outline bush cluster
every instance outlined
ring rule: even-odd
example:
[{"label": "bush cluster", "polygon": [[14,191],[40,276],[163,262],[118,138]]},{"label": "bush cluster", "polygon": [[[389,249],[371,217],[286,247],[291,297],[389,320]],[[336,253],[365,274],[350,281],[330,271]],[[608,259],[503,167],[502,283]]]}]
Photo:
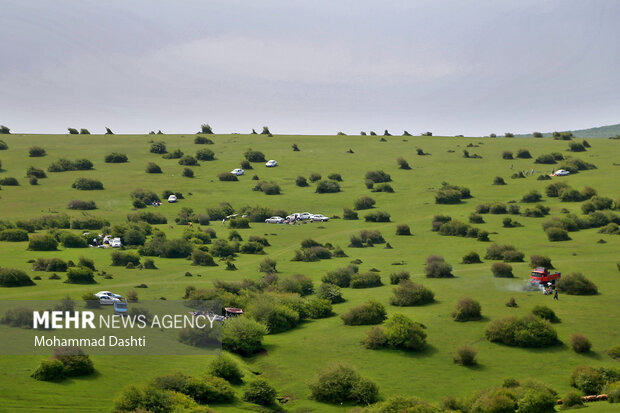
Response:
[{"label": "bush cluster", "polygon": [[79,159],[72,161],[62,158],[51,163],[48,168],[48,172],[59,172],[81,170],[90,170],[94,168],[92,162],[87,159]]},{"label": "bush cluster", "polygon": [[476,321],[482,319],[481,312],[481,306],[479,302],[468,297],[459,300],[454,311],[452,313],[452,318],[456,321],[462,322],[467,321]]},{"label": "bush cluster", "polygon": [[126,154],[115,152],[114,152],[107,155],[106,154],[105,161],[107,163],[124,163],[128,162],[128,158]]},{"label": "bush cluster", "polygon": [[598,294],[598,289],[596,285],[582,274],[583,273],[575,273],[564,275],[556,282],[556,286],[559,292],[565,293],[569,295],[594,295]]},{"label": "bush cluster", "polygon": [[367,273],[356,273],[352,274],[349,286],[354,289],[365,288],[377,287],[383,285],[383,284],[379,275],[373,272],[369,272]]},{"label": "bush cluster", "polygon": [[456,204],[460,203],[462,199],[466,199],[472,197],[469,189],[465,187],[448,184],[447,182],[443,182],[441,188],[437,192],[435,199],[435,203],[440,204]]},{"label": "bush cluster", "polygon": [[430,255],[432,256],[427,257],[426,262],[425,273],[427,278],[450,278],[454,277],[452,273],[452,266],[446,262],[443,257],[434,255]]},{"label": "bush cluster", "polygon": [[317,183],[317,184],[315,192],[318,193],[335,193],[340,192],[341,188],[338,182],[333,180],[322,180]]},{"label": "bush cluster", "polygon": [[104,188],[102,182],[98,180],[94,179],[87,178],[81,177],[83,178],[77,178],[72,185],[72,189],[73,188],[80,190],[103,190]]},{"label": "bush cluster", "polygon": [[320,371],[315,379],[308,384],[311,394],[311,398],[320,402],[335,403],[352,402],[365,405],[375,403],[379,398],[379,390],[377,385],[373,382],[360,376],[354,369],[349,366],[341,364],[337,364],[329,366],[325,369]]},{"label": "bush cluster", "polygon": [[24,271],[17,269],[2,267],[0,267],[0,287],[14,287],[36,285],[31,279]]},{"label": "bush cluster", "polygon": [[353,307],[341,315],[341,318],[345,325],[369,325],[382,323],[387,317],[385,307],[377,301],[369,300],[369,301],[359,306]]},{"label": "bush cluster", "polygon": [[393,290],[393,294],[390,298],[390,304],[397,306],[415,306],[428,304],[434,302],[434,293],[429,289],[420,284],[413,283],[408,279],[401,279]]},{"label": "bush cluster", "polygon": [[489,341],[502,343],[510,346],[527,347],[547,347],[558,343],[557,334],[548,322],[532,315],[530,315],[520,318],[510,317],[497,319],[493,320],[488,326],[485,331],[485,335]]},{"label": "bush cluster", "polygon": [[425,348],[427,335],[425,331],[425,327],[419,323],[413,321],[402,314],[395,314],[387,320],[384,328],[376,326],[369,331],[364,342],[365,347],[372,349],[376,349],[384,347],[413,351],[421,351]]}]

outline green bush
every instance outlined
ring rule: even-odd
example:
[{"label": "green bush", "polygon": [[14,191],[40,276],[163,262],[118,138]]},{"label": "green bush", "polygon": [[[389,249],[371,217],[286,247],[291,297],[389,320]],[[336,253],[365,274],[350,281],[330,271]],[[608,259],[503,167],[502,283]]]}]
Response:
[{"label": "green bush", "polygon": [[258,151],[249,150],[244,153],[244,157],[250,162],[266,162],[265,156],[262,152]]},{"label": "green bush", "polygon": [[184,154],[180,149],[176,149],[171,152],[167,153],[162,156],[163,159],[178,159],[182,158]]},{"label": "green bush", "polygon": [[397,225],[396,231],[396,235],[411,235],[411,231],[409,225],[403,224],[399,224],[401,225]]},{"label": "green bush", "polygon": [[432,255],[426,258],[426,262],[425,273],[427,278],[450,278],[454,277],[452,273],[452,266],[446,262],[443,257]]},{"label": "green bush", "polygon": [[350,284],[349,286],[354,289],[365,288],[377,287],[383,285],[381,281],[381,277],[377,274],[372,272],[366,273],[356,273],[351,276]]},{"label": "green bush", "polygon": [[115,152],[114,152],[107,155],[106,154],[105,161],[107,163],[124,163],[128,162],[128,158],[126,154]]},{"label": "green bush", "polygon": [[243,355],[249,355],[254,353],[261,349],[263,336],[267,334],[268,331],[266,326],[255,321],[247,317],[235,317],[226,321],[223,328],[222,339],[222,344],[224,348],[230,351],[239,353]]},{"label": "green bush", "polygon": [[64,248],[86,248],[88,245],[84,237],[78,235],[70,232],[65,232],[61,237],[61,242]]},{"label": "green bush", "polygon": [[97,209],[97,207],[95,201],[94,201],[73,200],[68,203],[68,209],[77,210],[92,210]]},{"label": "green bush", "polygon": [[349,265],[349,266],[329,271],[326,275],[321,278],[324,283],[328,283],[336,285],[340,287],[348,287],[350,284],[351,278],[353,274],[358,272],[358,268],[353,265]]},{"label": "green bush", "polygon": [[320,402],[334,403],[353,402],[363,404],[370,404],[378,401],[378,387],[373,383],[363,378],[352,368],[343,364],[334,364],[320,371],[315,379],[308,384],[311,394],[311,398]]},{"label": "green bush", "polygon": [[198,136],[194,139],[194,143],[197,144],[214,144],[213,140],[203,136]]},{"label": "green bush", "polygon": [[477,364],[476,355],[477,357],[477,350],[467,345],[463,345],[457,349],[456,357],[454,357],[454,362],[461,365],[466,366],[473,366]]},{"label": "green bush", "polygon": [[172,412],[174,404],[174,393],[168,392],[157,388],[153,386],[148,386],[144,388],[139,388],[133,385],[125,387],[120,397],[115,400],[115,407],[116,411],[127,412],[133,411],[152,412]]},{"label": "green bush", "polygon": [[576,353],[587,353],[591,350],[592,344],[588,337],[584,335],[575,333],[571,335],[570,341],[571,347]]},{"label": "green bush", "polygon": [[533,190],[523,196],[521,200],[521,202],[531,203],[540,202],[542,198],[542,196],[538,191],[534,190]]},{"label": "green bush", "polygon": [[386,311],[383,305],[376,301],[372,300],[356,307],[352,307],[340,316],[345,325],[369,325],[382,323],[386,318]]},{"label": "green bush", "polygon": [[238,181],[238,177],[236,175],[229,172],[223,172],[219,174],[218,175],[218,179],[221,181]]},{"label": "green bush", "polygon": [[390,274],[390,284],[395,285],[399,284],[402,280],[409,280],[410,278],[410,273],[406,271],[401,271],[399,272]]},{"label": "green bush", "polygon": [[58,242],[52,235],[48,234],[44,234],[40,235],[34,235],[30,237],[28,249],[34,251],[52,251],[57,250]]},{"label": "green bush", "polygon": [[399,165],[399,169],[408,170],[412,169],[411,168],[407,161],[404,158],[400,157],[397,160],[397,164]]},{"label": "green bush", "polygon": [[519,149],[516,154],[516,158],[523,159],[528,159],[532,158],[532,157],[529,151],[525,149]]},{"label": "green bush", "polygon": [[72,267],[67,269],[67,283],[78,284],[86,284],[95,283],[93,272],[90,268],[84,267]]},{"label": "green bush", "polygon": [[375,171],[369,171],[365,174],[365,178],[366,180],[370,180],[375,183],[391,182],[391,176],[383,171],[381,170],[377,170]]},{"label": "green bush", "polygon": [[134,252],[130,251],[120,251],[116,250],[111,253],[112,266],[125,266],[130,263],[135,266],[139,265],[140,261],[140,256]]},{"label": "green bush", "polygon": [[580,273],[571,273],[573,274],[563,275],[556,283],[557,291],[571,295],[594,295],[598,294],[598,289],[596,285],[582,274]]},{"label": "green bush", "polygon": [[279,185],[273,181],[271,182],[259,181],[252,190],[256,191],[260,191],[266,194],[267,195],[277,195],[281,193],[281,189]]},{"label": "green bush", "polygon": [[414,283],[407,279],[402,279],[393,290],[393,294],[390,298],[390,304],[397,306],[413,306],[429,304],[434,301],[434,293],[429,289],[420,284]]},{"label": "green bush", "polygon": [[47,176],[44,170],[40,168],[32,166],[31,166],[27,169],[26,174],[26,176],[31,177],[42,178],[46,178]]},{"label": "green bush", "polygon": [[332,304],[330,300],[317,297],[313,297],[307,300],[307,305],[308,317],[312,319],[317,319],[329,317],[333,315]]},{"label": "green bush", "polygon": [[33,372],[31,376],[36,380],[43,381],[59,381],[64,379],[64,366],[59,360],[53,359],[51,360],[46,360],[42,361],[38,368]]},{"label": "green bush", "polygon": [[77,178],[73,184],[72,183],[72,188],[79,190],[104,190],[103,184],[99,181],[94,179],[86,178]]},{"label": "green bush", "polygon": [[524,260],[524,255],[522,252],[514,250],[508,250],[503,252],[503,261],[506,262],[523,262]]},{"label": "green bush", "polygon": [[12,287],[25,286],[36,285],[25,272],[18,269],[14,269],[10,268],[0,267],[0,287]]},{"label": "green bush", "polygon": [[322,179],[322,178],[321,174],[315,173],[311,173],[309,176],[309,181],[313,183]]},{"label": "green bush", "polygon": [[410,319],[402,314],[395,314],[387,320],[385,324],[385,333],[386,345],[393,348],[414,351],[421,351],[425,348],[427,335],[423,326],[418,323],[414,322]]},{"label": "green bush", "polygon": [[508,264],[502,263],[493,263],[491,267],[491,271],[492,271],[494,277],[506,278],[510,278],[514,277],[514,275],[512,271],[512,266]]},{"label": "green bush", "polygon": [[167,153],[166,143],[162,141],[158,141],[151,144],[150,151],[151,153],[162,154],[163,154]]},{"label": "green bush", "polygon": [[550,227],[545,230],[549,241],[564,241],[571,240],[570,236],[569,236],[567,231],[561,228],[555,227]]},{"label": "green bush", "polygon": [[0,178],[0,185],[11,186],[19,186],[19,183],[16,178],[12,177],[3,177],[5,178]]},{"label": "green bush", "polygon": [[[194,249],[191,255],[192,263],[193,265],[202,266],[217,266],[213,258],[210,254],[199,249]],[[146,260],[145,263],[146,265]]]},{"label": "green bush", "polygon": [[582,152],[586,151],[586,150],[585,146],[581,143],[575,142],[570,142],[569,145],[569,150],[572,152]]},{"label": "green bush", "polygon": [[549,269],[554,269],[554,266],[552,265],[550,257],[535,254],[530,256],[530,267],[532,268],[543,267]]},{"label": "green bush", "polygon": [[532,310],[532,314],[540,318],[548,321],[552,323],[558,323],[560,320],[552,309],[547,306],[540,305],[536,305]]},{"label": "green bush", "polygon": [[297,186],[302,187],[306,187],[309,185],[305,177],[301,176],[298,176],[295,181]]},{"label": "green bush", "polygon": [[482,262],[478,253],[473,251],[472,251],[463,256],[461,264],[473,264],[480,263]]},{"label": "green bush", "polygon": [[485,331],[486,338],[491,342],[497,342],[511,346],[526,347],[531,347],[533,348],[550,346],[558,343],[557,334],[548,322],[532,315],[520,318],[510,317],[493,320],[487,327]]},{"label": "green bush", "polygon": [[503,151],[502,154],[502,159],[504,159],[508,160],[513,159],[513,153],[510,151]]},{"label": "green bush", "polygon": [[242,382],[243,374],[237,363],[230,357],[222,353],[219,357],[212,361],[209,367],[208,371],[210,375],[224,379],[233,384],[238,384]]},{"label": "green bush", "polygon": [[0,241],[17,242],[23,242],[29,240],[28,232],[22,229],[16,228],[3,229],[5,230],[0,231]]},{"label": "green bush", "polygon": [[343,219],[346,220],[357,220],[358,218],[358,213],[348,208],[344,208],[343,211]]},{"label": "green bush", "polygon": [[56,347],[54,350],[54,358],[60,361],[63,365],[64,370],[63,371],[66,376],[71,377],[84,376],[92,374],[95,371],[93,362],[85,352],[80,347]]},{"label": "green bush", "polygon": [[340,288],[340,287],[331,283],[322,283],[319,287],[316,293],[318,298],[327,300],[333,304],[344,302]]},{"label": "green bush", "polygon": [[59,272],[63,272],[67,271],[67,263],[61,259],[57,258],[48,258],[50,259],[42,258],[38,258],[33,264],[33,270],[36,271]]},{"label": "green bush", "polygon": [[360,198],[356,200],[355,199],[354,206],[355,210],[361,210],[373,208],[376,202],[373,198],[366,196],[364,196]]},{"label": "green bush", "polygon": [[275,389],[264,379],[258,378],[248,384],[243,396],[243,400],[248,402],[257,404],[265,406],[270,406],[274,404],[277,393]]},{"label": "green bush", "polygon": [[315,192],[318,193],[336,193],[341,191],[340,186],[337,181],[329,180],[322,180],[317,183],[317,184]]},{"label": "green bush", "polygon": [[145,222],[152,225],[159,225],[167,223],[167,219],[163,214],[149,211],[140,211],[136,213],[127,214],[127,221],[137,223],[141,222]]},{"label": "green bush", "polygon": [[374,211],[364,216],[365,221],[368,222],[390,222],[390,214],[384,211]]},{"label": "green bush", "polygon": [[616,346],[612,347],[607,350],[607,354],[612,358],[618,360],[620,360],[620,346]]},{"label": "green bush", "polygon": [[197,159],[190,155],[184,155],[179,159],[178,163],[179,165],[188,166],[197,166],[199,165]]},{"label": "green bush", "polygon": [[598,369],[595,369],[589,366],[578,366],[572,371],[570,378],[570,385],[578,389],[587,395],[596,395],[601,392],[605,384],[605,378]]},{"label": "green bush", "polygon": [[482,319],[481,312],[481,306],[479,302],[470,298],[466,297],[459,300],[454,311],[452,312],[452,316],[455,321],[463,322],[466,321],[476,321]]},{"label": "green bush", "polygon": [[208,149],[204,148],[206,149],[201,149],[196,152],[196,159],[203,161],[210,161],[215,160],[215,154],[212,150]]},{"label": "green bush", "polygon": [[194,176],[194,171],[191,169],[186,167],[186,168],[183,169],[182,174],[183,177],[193,178]]}]

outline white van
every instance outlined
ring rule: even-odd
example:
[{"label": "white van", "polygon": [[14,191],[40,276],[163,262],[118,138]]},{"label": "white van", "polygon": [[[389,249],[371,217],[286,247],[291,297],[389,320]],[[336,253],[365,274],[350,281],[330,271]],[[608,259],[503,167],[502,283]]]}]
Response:
[{"label": "white van", "polygon": [[118,248],[121,247],[121,238],[117,237],[115,238],[114,238],[109,241],[109,245],[112,247]]},{"label": "white van", "polygon": [[170,203],[174,203],[177,202],[177,198],[176,195],[173,194],[169,196],[167,201]]}]

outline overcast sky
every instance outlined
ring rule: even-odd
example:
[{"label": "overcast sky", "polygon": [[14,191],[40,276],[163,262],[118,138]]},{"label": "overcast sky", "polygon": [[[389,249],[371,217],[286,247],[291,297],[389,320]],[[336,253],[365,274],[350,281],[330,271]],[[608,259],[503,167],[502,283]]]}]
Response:
[{"label": "overcast sky", "polygon": [[0,122],[16,132],[64,133],[69,126],[101,133],[107,125],[117,133],[142,133],[159,129],[168,133],[193,133],[206,121],[217,133],[246,132],[268,125],[273,133],[358,133],[363,130],[444,134],[487,135],[491,133],[567,130],[620,123],[620,1],[572,0],[405,1],[317,0],[310,2],[283,1],[133,0],[1,0],[0,23]]}]

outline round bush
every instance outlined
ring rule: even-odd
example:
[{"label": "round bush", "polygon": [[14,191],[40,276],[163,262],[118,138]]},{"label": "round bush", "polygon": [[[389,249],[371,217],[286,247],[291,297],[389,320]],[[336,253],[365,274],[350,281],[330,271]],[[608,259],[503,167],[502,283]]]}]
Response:
[{"label": "round bush", "polygon": [[0,287],[12,287],[25,286],[36,285],[31,279],[25,272],[18,269],[6,268],[0,267]]},{"label": "round bush", "polygon": [[508,264],[502,263],[495,263],[491,265],[491,270],[494,276],[495,277],[506,278],[510,278],[514,277],[514,275],[512,271],[512,266]]},{"label": "round bush", "polygon": [[540,318],[548,321],[554,323],[556,323],[560,321],[553,310],[550,308],[546,306],[540,305],[536,305],[532,310],[532,314]]},{"label": "round bush", "polygon": [[197,159],[190,155],[184,155],[178,160],[179,165],[188,166],[197,166],[198,164]]},{"label": "round bush", "polygon": [[315,192],[318,193],[335,193],[340,192],[340,186],[337,181],[329,180],[322,180],[318,182]]},{"label": "round bush", "polygon": [[236,175],[229,172],[223,172],[219,174],[218,175],[218,179],[221,181],[238,181],[238,177]]},{"label": "round bush", "polygon": [[194,176],[194,171],[191,169],[186,167],[186,168],[183,169],[182,174],[183,177],[193,178]]},{"label": "round bush", "polygon": [[226,380],[231,383],[238,384],[242,382],[243,374],[238,365],[232,358],[226,355],[222,354],[212,362],[209,366],[209,373],[213,376],[219,377]]},{"label": "round bush", "polygon": [[68,269],[67,274],[67,283],[78,284],[87,284],[94,283],[94,277],[93,272],[90,268],[82,267],[73,267]]},{"label": "round bush", "polygon": [[196,159],[203,161],[211,161],[215,159],[215,154],[212,150],[208,149],[204,148],[206,149],[201,149],[196,152]]},{"label": "round bush", "polygon": [[385,307],[377,301],[371,300],[361,305],[350,309],[341,315],[341,318],[345,325],[369,325],[382,323],[387,317]]},{"label": "round bush", "polygon": [[158,141],[160,142],[155,142],[151,145],[150,150],[151,153],[162,154],[163,154],[167,153],[166,144],[162,141]]},{"label": "round bush", "polygon": [[3,177],[5,178],[0,178],[0,185],[11,186],[19,186],[19,183],[17,179],[13,177]]},{"label": "round bush", "polygon": [[22,229],[16,228],[11,228],[0,231],[0,241],[17,242],[21,242],[29,240],[28,232]]},{"label": "round bush", "polygon": [[223,328],[222,337],[222,344],[224,348],[230,351],[239,353],[243,355],[249,355],[255,353],[262,347],[262,341],[263,337],[268,331],[266,326],[254,320],[247,317],[235,317],[226,321]]},{"label": "round bush", "polygon": [[385,332],[386,344],[393,348],[415,351],[420,351],[425,348],[427,335],[422,326],[418,323],[413,322],[412,320],[402,314],[395,314],[387,320],[385,324]]},{"label": "round bush", "polygon": [[266,160],[265,156],[262,152],[258,151],[249,150],[244,153],[244,157],[250,162],[266,162]]},{"label": "round bush", "polygon": [[399,225],[397,225],[396,231],[396,235],[411,235],[411,233],[409,225],[403,224]]},{"label": "round bush", "polygon": [[42,361],[38,368],[32,373],[31,377],[37,380],[42,381],[61,381],[64,377],[64,366],[59,360],[53,359],[51,360],[46,360]]},{"label": "round bush", "polygon": [[44,170],[43,169],[32,166],[31,166],[27,169],[26,174],[26,176],[40,178],[46,178],[47,176]]},{"label": "round bush", "polygon": [[146,167],[146,172],[149,173],[162,173],[162,170],[160,166],[153,162],[149,162]]},{"label": "round bush", "polygon": [[58,242],[52,235],[48,234],[43,234],[41,235],[34,235],[30,237],[29,245],[28,249],[34,251],[52,251],[57,250]]},{"label": "round bush", "polygon": [[77,178],[71,187],[80,190],[104,190],[103,184],[99,181],[94,179],[84,178]]},{"label": "round bush", "polygon": [[477,350],[469,346],[465,345],[458,348],[456,356],[454,358],[454,362],[461,365],[466,366],[473,366],[477,364],[476,355],[477,357]]},{"label": "round bush", "polygon": [[576,392],[572,391],[568,391],[562,399],[562,403],[561,408],[563,410],[582,407],[584,404],[582,400],[582,396]]},{"label": "round bush", "polygon": [[390,304],[397,306],[413,306],[429,304],[434,301],[434,293],[429,289],[420,284],[414,283],[407,279],[404,279],[399,282],[398,286],[393,289],[393,294],[390,298]]},{"label": "round bush", "polygon": [[319,372],[315,380],[308,384],[311,392],[311,398],[318,401],[332,403],[341,403],[349,401],[366,404],[370,404],[376,402],[378,398],[378,389],[375,384],[363,378],[352,368],[346,365],[340,364],[334,364]]},{"label": "round bush", "polygon": [[472,251],[463,256],[461,264],[473,264],[480,263],[482,262],[478,253],[473,251]]},{"label": "round bush", "polygon": [[355,210],[361,210],[373,208],[376,202],[373,198],[366,196],[364,196],[354,201],[354,206]]},{"label": "round bush", "polygon": [[591,350],[592,344],[590,340],[584,335],[575,333],[571,335],[570,342],[572,349],[577,353],[587,353]]},{"label": "round bush", "polygon": [[88,245],[84,238],[76,234],[69,232],[67,232],[62,235],[61,240],[62,245],[66,248],[86,248]]},{"label": "round bush", "polygon": [[106,154],[105,161],[107,163],[124,163],[128,162],[128,158],[126,154],[114,152],[107,155]]},{"label": "round bush", "polygon": [[510,317],[493,320],[487,327],[485,331],[485,335],[489,341],[502,343],[511,346],[538,348],[536,347],[545,347],[557,344],[557,333],[548,322],[532,315],[521,318]]},{"label": "round bush", "polygon": [[473,321],[482,319],[481,312],[481,306],[479,302],[470,298],[461,298],[457,304],[455,309],[452,314],[453,319],[460,322],[467,321]]},{"label": "round bush", "polygon": [[454,277],[452,273],[452,266],[445,262],[444,258],[439,256],[432,255],[427,257],[425,271],[427,278],[450,278]]},{"label": "round bush", "polygon": [[301,176],[298,176],[295,181],[297,186],[302,187],[306,187],[309,185],[305,177]]},{"label": "round bush", "polygon": [[248,402],[257,404],[265,406],[269,406],[274,404],[277,393],[275,389],[265,380],[259,378],[249,383],[245,391],[243,396],[243,400]]},{"label": "round bush", "polygon": [[569,236],[567,231],[561,228],[555,227],[550,227],[545,230],[549,241],[567,241],[572,239]]},{"label": "round bush", "polygon": [[563,275],[556,283],[557,291],[571,295],[594,295],[598,294],[598,289],[596,285],[582,274],[580,273],[571,273],[573,274]]},{"label": "round bush", "polygon": [[410,273],[406,271],[400,271],[402,272],[394,273],[390,274],[390,284],[395,285],[399,284],[402,280],[409,280],[410,278]]}]

